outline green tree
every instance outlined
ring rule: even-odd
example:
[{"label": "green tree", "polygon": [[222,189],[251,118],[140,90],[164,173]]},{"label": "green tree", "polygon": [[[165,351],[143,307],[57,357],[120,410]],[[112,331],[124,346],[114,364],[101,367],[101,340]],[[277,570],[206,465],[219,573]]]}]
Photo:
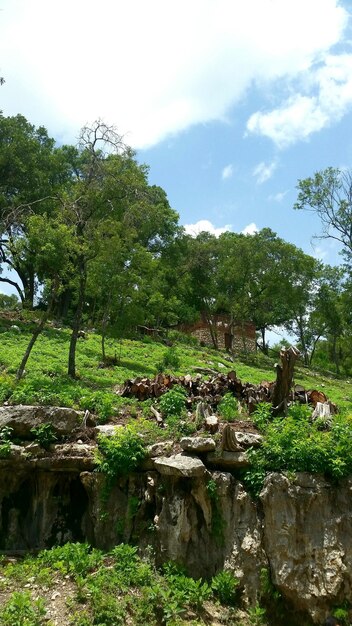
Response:
[{"label": "green tree", "polygon": [[15,288],[24,306],[31,309],[37,286],[37,280],[35,272],[35,250],[29,246],[27,235],[29,218],[34,215],[52,214],[56,209],[59,191],[70,176],[64,150],[55,148],[54,140],[49,137],[45,128],[32,125],[21,115],[5,118],[0,112],[0,273],[2,265],[11,269],[18,275],[19,280],[0,275],[0,281],[9,284]]},{"label": "green tree", "polygon": [[[157,187],[148,185],[146,166],[137,164],[131,149],[124,145],[121,137],[115,129],[97,121],[90,127],[83,128],[78,149],[72,153],[72,170],[74,174],[73,183],[70,187],[63,201],[66,222],[74,228],[77,253],[75,257],[76,301],[69,352],[68,375],[76,377],[75,357],[78,334],[81,325],[86,296],[87,280],[92,263],[97,256],[100,247],[97,238],[109,247],[111,239],[115,237],[116,227],[120,242],[116,238],[113,244],[119,246],[122,239],[129,249],[125,263],[130,263],[129,255],[133,252],[133,247],[138,244],[154,255],[159,255],[168,240],[173,238],[177,223],[177,214],[170,208],[164,191]],[[116,257],[116,272],[119,272],[119,262]]]},{"label": "green tree", "polygon": [[326,238],[331,238],[339,241],[342,245],[342,251],[349,264],[351,263],[352,253],[352,175],[351,171],[344,171],[330,167],[319,172],[315,173],[314,177],[307,178],[299,181],[297,187],[299,191],[297,201],[294,207],[296,209],[303,209],[311,211],[317,214],[321,221],[322,225],[322,233],[319,237]]}]

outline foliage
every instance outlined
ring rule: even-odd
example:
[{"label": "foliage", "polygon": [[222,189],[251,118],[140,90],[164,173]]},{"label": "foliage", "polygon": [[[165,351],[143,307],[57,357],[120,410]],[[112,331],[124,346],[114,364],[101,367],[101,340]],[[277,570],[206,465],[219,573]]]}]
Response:
[{"label": "foliage", "polygon": [[255,425],[260,431],[264,432],[269,422],[272,418],[272,413],[271,411],[272,407],[270,403],[264,402],[260,402],[256,407],[254,412],[252,413],[251,417]]},{"label": "foliage", "polygon": [[117,427],[114,435],[110,436],[99,435],[98,440],[98,446],[99,452],[97,458],[99,471],[103,472],[106,476],[110,486],[119,475],[120,477],[136,470],[140,462],[144,459],[146,454],[145,445],[140,433],[139,424],[129,424],[124,427]]},{"label": "foliage", "polygon": [[222,545],[224,541],[224,521],[221,513],[219,499],[218,487],[216,482],[214,479],[210,479],[207,484],[206,487],[207,492],[212,505],[211,530],[212,534],[217,541]]},{"label": "foliage", "polygon": [[43,423],[36,427],[31,428],[31,432],[40,445],[44,448],[47,449],[50,445],[57,440],[54,427],[51,423]]},{"label": "foliage", "polygon": [[185,389],[179,386],[174,386],[174,387],[162,395],[159,402],[159,406],[161,411],[166,418],[173,416],[181,416],[185,409]]},{"label": "foliage", "polygon": [[337,480],[347,476],[352,473],[352,458],[350,454],[352,442],[352,417],[341,413],[335,416],[330,430],[321,430],[319,420],[312,422],[307,416],[307,412],[304,406],[292,406],[287,418],[275,418],[266,428],[262,448],[249,452],[251,467],[245,474],[245,482],[254,492],[259,493],[265,473],[271,471],[280,471],[322,473],[333,479]]},{"label": "foliage", "polygon": [[235,420],[238,414],[238,402],[236,398],[230,393],[226,393],[223,397],[221,401],[218,406],[218,411],[222,418],[227,421],[231,422]]},{"label": "foliage", "polygon": [[178,370],[181,364],[181,360],[177,350],[174,346],[170,346],[164,353],[161,361],[155,364],[155,368],[157,372],[161,372],[166,371],[169,369]]},{"label": "foliage", "polygon": [[83,395],[80,399],[79,404],[82,409],[91,411],[99,416],[99,422],[103,423],[110,417],[114,414],[114,398],[111,394],[101,391],[98,391]]},{"label": "foliage", "polygon": [[0,458],[5,458],[10,455],[11,449],[11,439],[13,430],[11,427],[7,426],[3,426],[0,430]]},{"label": "foliage", "polygon": [[237,578],[229,571],[224,570],[220,572],[212,578],[211,586],[214,592],[215,596],[219,599],[220,603],[224,605],[228,605],[232,606],[236,604],[238,600],[238,593],[239,579]]},{"label": "foliage", "polygon": [[92,549],[88,544],[82,543],[68,543],[63,546],[55,547],[49,550],[42,551],[36,559],[30,559],[29,562],[35,565],[37,572],[41,569],[50,567],[64,574],[69,574],[75,576],[86,576],[89,572],[94,570],[102,561],[102,554],[100,550]]},{"label": "foliage", "polygon": [[44,601],[40,598],[33,600],[29,592],[19,592],[15,591],[0,609],[0,623],[4,626],[42,626],[47,623],[46,612]]}]

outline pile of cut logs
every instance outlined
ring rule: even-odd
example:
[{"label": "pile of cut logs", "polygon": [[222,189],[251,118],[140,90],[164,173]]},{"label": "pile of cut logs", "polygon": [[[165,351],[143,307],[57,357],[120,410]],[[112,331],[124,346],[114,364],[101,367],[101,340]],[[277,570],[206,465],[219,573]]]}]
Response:
[{"label": "pile of cut logs", "polygon": [[[283,366],[277,365],[277,380],[273,382],[263,381],[259,384],[243,383],[238,379],[233,369],[226,374],[213,372],[206,381],[201,373],[194,375],[176,376],[160,373],[153,379],[139,377],[127,380],[117,393],[123,397],[135,397],[141,401],[151,398],[157,398],[177,385],[184,387],[187,391],[186,405],[191,410],[194,403],[205,402],[214,408],[218,405],[224,395],[230,392],[246,406],[250,414],[259,402],[270,402],[278,412],[284,412],[286,403],[294,402],[307,403],[315,407],[318,402],[323,403],[329,402],[326,396],[323,392],[316,390],[305,390],[300,384],[292,387],[293,365],[288,374],[291,380],[287,381],[286,364],[298,356],[293,352],[289,353],[289,349],[282,351],[281,358]],[[331,404],[331,412],[335,412],[335,407]],[[209,373],[210,370],[202,369],[203,373]],[[285,385],[281,383],[284,377]]]}]

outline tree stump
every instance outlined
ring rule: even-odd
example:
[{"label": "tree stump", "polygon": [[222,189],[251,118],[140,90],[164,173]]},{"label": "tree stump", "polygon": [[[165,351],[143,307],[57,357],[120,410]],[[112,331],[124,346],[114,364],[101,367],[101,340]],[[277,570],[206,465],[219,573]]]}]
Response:
[{"label": "tree stump", "polygon": [[292,345],[289,349],[282,348],[280,354],[281,364],[275,364],[276,374],[276,380],[273,391],[272,399],[273,415],[286,414],[287,412],[287,405],[291,391],[295,364],[301,353],[294,347]]}]

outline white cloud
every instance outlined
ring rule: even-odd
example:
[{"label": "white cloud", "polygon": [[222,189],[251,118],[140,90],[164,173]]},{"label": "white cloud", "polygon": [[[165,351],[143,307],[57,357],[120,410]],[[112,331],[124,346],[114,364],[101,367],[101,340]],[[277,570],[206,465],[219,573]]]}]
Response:
[{"label": "white cloud", "polygon": [[222,175],[221,175],[223,180],[230,178],[233,176],[233,166],[232,164],[228,164],[228,165],[224,167],[222,171]]},{"label": "white cloud", "polygon": [[192,237],[196,237],[200,233],[205,231],[218,237],[218,236],[227,231],[231,230],[231,225],[226,225],[223,227],[217,228],[208,220],[200,220],[193,224],[188,224],[184,225],[185,230],[187,234],[191,235]]},{"label": "white cloud", "polygon": [[256,179],[256,184],[262,184],[271,178],[273,174],[277,167],[277,163],[278,162],[274,161],[268,164],[264,162],[259,163],[253,170],[252,174]]},{"label": "white cloud", "polygon": [[[308,75],[330,48],[341,40],[347,21],[347,13],[337,0],[246,0],[234,2],[230,0],[182,0],[165,2],[161,0],[118,2],[111,0],[61,0],[60,4],[42,0],[2,0],[0,16],[0,45],[1,73],[7,81],[1,89],[1,107],[6,115],[17,114],[19,103],[23,114],[36,124],[45,124],[57,138],[72,142],[82,124],[100,118],[115,124],[133,147],[146,147],[194,124],[215,120],[225,120],[230,108],[239,102],[253,83],[270,89],[279,80],[293,79],[303,73]],[[279,142],[283,141],[274,118],[265,119],[265,114],[257,113],[250,124],[252,132],[272,133]],[[345,71],[335,65],[324,77],[324,71],[319,78],[322,93],[334,101],[328,106],[336,108],[339,102],[330,91],[331,82],[338,85],[333,75]],[[293,101],[278,109],[286,120],[303,102]],[[305,105],[311,118],[321,104],[313,102]],[[341,83],[340,94],[350,103]],[[291,112],[284,114],[288,106]]]},{"label": "white cloud", "polygon": [[268,137],[280,148],[284,148],[299,140],[306,139],[313,133],[321,130],[340,120],[345,113],[352,105],[352,53],[335,56],[330,55],[326,57],[322,66],[312,72],[304,84],[307,94],[298,93],[290,97],[278,107],[267,113],[257,112],[251,115],[247,123],[247,131]]},{"label": "white cloud", "polygon": [[275,194],[271,194],[268,198],[269,201],[272,201],[280,203],[285,197],[288,193],[288,190],[287,190],[283,192],[279,192]]},{"label": "white cloud", "polygon": [[257,232],[259,232],[259,230],[257,226],[253,221],[252,223],[248,224],[241,232],[246,235],[253,235]]}]

